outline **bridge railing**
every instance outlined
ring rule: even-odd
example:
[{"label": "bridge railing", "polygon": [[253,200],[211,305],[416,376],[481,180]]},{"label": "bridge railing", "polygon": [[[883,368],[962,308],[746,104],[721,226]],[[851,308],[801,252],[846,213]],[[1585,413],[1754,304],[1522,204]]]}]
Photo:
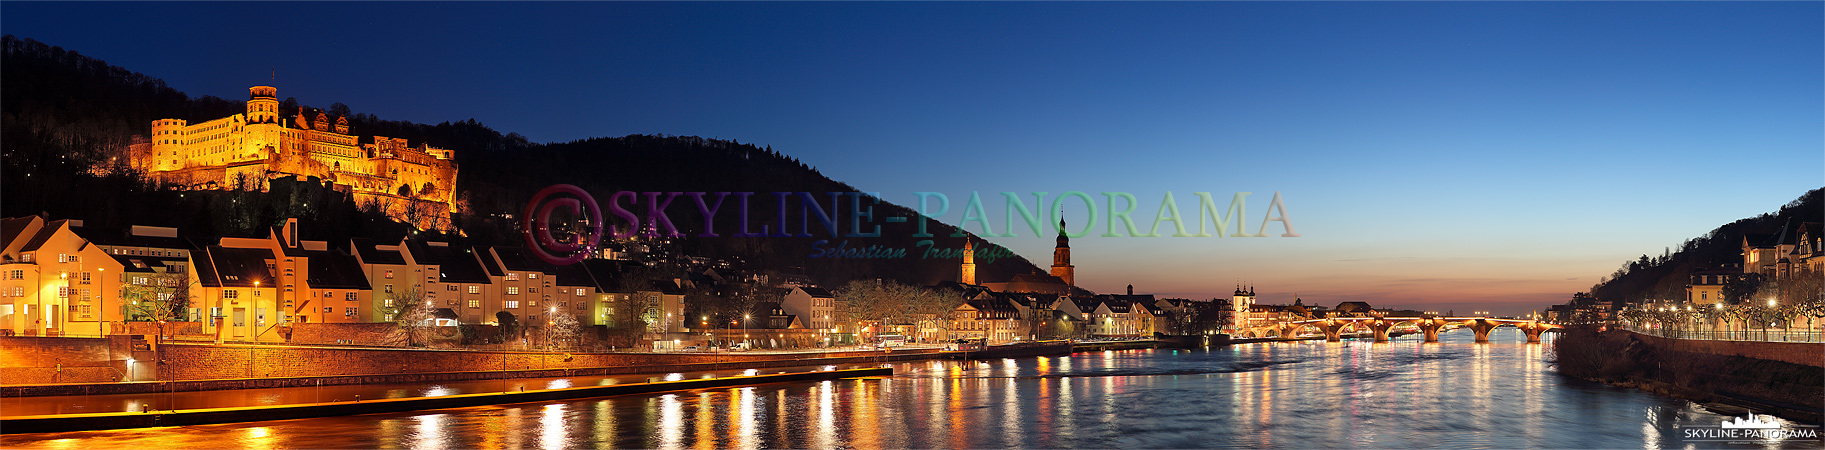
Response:
[{"label": "bridge railing", "polygon": [[1692,330],[1629,326],[1624,325],[1622,328],[1639,333],[1663,337],[1679,339],[1780,342],[1825,342],[1825,332],[1815,329],[1783,329],[1779,328],[1734,330]]}]

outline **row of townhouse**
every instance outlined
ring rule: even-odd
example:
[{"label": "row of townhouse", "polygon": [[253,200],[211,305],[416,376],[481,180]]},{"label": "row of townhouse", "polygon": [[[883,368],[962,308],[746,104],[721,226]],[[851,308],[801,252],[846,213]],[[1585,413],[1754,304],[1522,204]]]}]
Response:
[{"label": "row of townhouse", "polygon": [[235,340],[278,340],[273,328],[290,323],[387,322],[410,301],[422,301],[445,323],[496,323],[510,314],[519,323],[536,326],[569,314],[585,325],[614,325],[615,305],[635,299],[655,331],[681,331],[683,322],[663,320],[668,317],[683,318],[683,292],[677,279],[624,286],[619,276],[626,261],[594,260],[567,266],[546,265],[521,248],[489,246],[464,247],[438,242],[406,239],[390,244],[354,238],[344,250],[327,242],[301,239],[296,219],[271,229],[266,237],[179,238],[176,228],[134,226],[123,230],[87,228],[77,220],[50,221],[37,216],[5,219],[0,226],[0,334],[51,335],[98,335],[116,332],[112,326],[140,313],[138,302],[158,296],[188,297],[190,306],[171,320],[201,322],[204,332]]},{"label": "row of townhouse", "polygon": [[[1157,299],[1150,295],[1120,295],[1071,296],[1039,293],[999,292],[980,285],[945,282],[927,288],[954,291],[964,300],[961,304],[944,314],[917,314],[892,318],[887,322],[840,323],[834,319],[836,299],[828,290],[812,286],[797,286],[781,289],[783,301],[778,304],[762,303],[756,306],[747,325],[753,328],[804,328],[864,338],[883,334],[902,335],[916,342],[940,342],[957,339],[982,339],[995,343],[1070,337],[1146,337],[1156,332],[1177,333],[1169,317],[1187,308],[1208,306],[1184,299]],[[716,324],[704,319],[702,325],[714,328],[730,324]]]},{"label": "row of townhouse", "polygon": [[1170,318],[1188,308],[1202,308],[1208,305],[1184,299],[1158,299],[1149,294],[1133,294],[1131,286],[1126,294],[1108,294],[1088,296],[1076,296],[1036,293],[998,292],[981,286],[947,282],[931,287],[958,291],[966,301],[943,318],[924,318],[901,326],[908,334],[932,342],[952,339],[979,338],[994,342],[1073,337],[1146,337],[1158,333],[1176,334],[1183,332],[1174,327]]}]

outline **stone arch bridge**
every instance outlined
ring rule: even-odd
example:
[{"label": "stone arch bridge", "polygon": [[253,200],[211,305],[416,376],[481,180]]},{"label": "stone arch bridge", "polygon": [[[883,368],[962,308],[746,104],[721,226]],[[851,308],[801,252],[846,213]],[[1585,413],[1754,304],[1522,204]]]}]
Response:
[{"label": "stone arch bridge", "polygon": [[1438,333],[1450,326],[1459,326],[1471,329],[1475,334],[1475,342],[1488,342],[1489,332],[1500,326],[1513,326],[1526,334],[1528,343],[1538,343],[1542,332],[1562,328],[1562,326],[1533,320],[1503,319],[1480,317],[1339,317],[1285,322],[1248,328],[1239,331],[1239,337],[1274,337],[1289,338],[1298,336],[1308,329],[1323,333],[1330,342],[1340,341],[1343,334],[1350,331],[1364,331],[1371,332],[1376,342],[1389,342],[1388,332],[1396,327],[1411,325],[1419,329],[1425,336],[1425,342],[1438,342]]}]

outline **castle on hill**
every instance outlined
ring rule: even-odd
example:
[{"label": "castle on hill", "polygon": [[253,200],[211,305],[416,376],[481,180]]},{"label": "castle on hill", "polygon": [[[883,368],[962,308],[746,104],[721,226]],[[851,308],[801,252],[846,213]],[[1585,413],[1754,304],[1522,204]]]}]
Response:
[{"label": "castle on hill", "polygon": [[424,143],[412,148],[405,139],[351,134],[348,117],[332,117],[321,111],[302,111],[295,116],[282,117],[274,86],[251,86],[245,112],[194,124],[180,119],[160,119],[152,122],[149,136],[136,139],[128,151],[133,167],[162,183],[182,189],[267,189],[267,180],[290,177],[315,178],[353,196],[358,205],[376,204],[396,219],[407,220],[424,229],[449,228],[448,216],[455,208],[454,186],[458,170],[451,150],[432,147]]}]

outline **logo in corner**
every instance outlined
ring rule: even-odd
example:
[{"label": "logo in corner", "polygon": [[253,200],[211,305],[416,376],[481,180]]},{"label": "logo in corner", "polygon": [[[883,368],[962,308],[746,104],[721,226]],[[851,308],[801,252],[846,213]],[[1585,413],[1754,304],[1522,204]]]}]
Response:
[{"label": "logo in corner", "polygon": [[1728,421],[1722,421],[1720,427],[1724,429],[1778,429],[1782,426],[1774,422],[1764,421],[1753,414],[1746,414],[1746,417],[1740,418],[1734,418]]},{"label": "logo in corner", "polygon": [[[583,261],[599,245],[603,232],[603,220],[599,204],[584,190],[573,185],[561,184],[546,187],[538,192],[527,205],[522,216],[521,227],[529,249],[543,261],[556,265],[568,265]],[[552,217],[558,208],[564,208],[571,217],[565,238],[561,239],[553,235],[554,224]],[[578,220],[588,220],[581,226],[574,226]]]}]

